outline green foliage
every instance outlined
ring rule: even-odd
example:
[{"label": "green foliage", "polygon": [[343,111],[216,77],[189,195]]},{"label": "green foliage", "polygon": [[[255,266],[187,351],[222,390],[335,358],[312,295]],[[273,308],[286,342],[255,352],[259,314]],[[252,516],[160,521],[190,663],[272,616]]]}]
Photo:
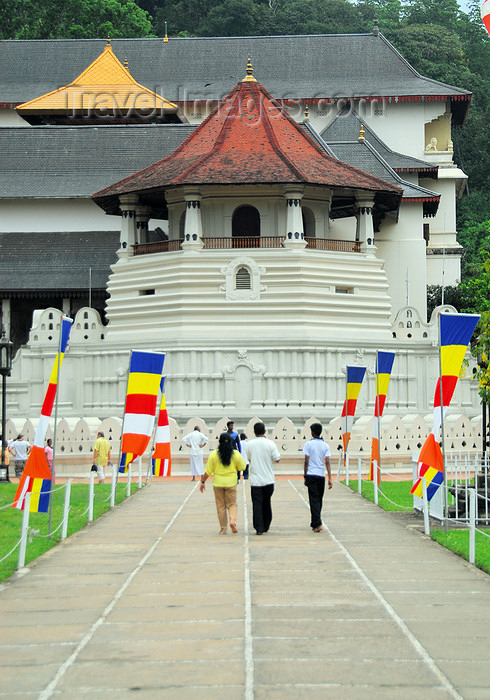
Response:
[{"label": "green foliage", "polygon": [[467,283],[472,278],[479,275],[486,253],[490,253],[490,219],[474,225],[470,222],[462,224],[458,236],[458,240],[465,250],[462,264],[462,279],[463,283]]},{"label": "green foliage", "polygon": [[[53,494],[52,520],[51,537],[48,537],[49,531],[49,515],[45,513],[30,513],[29,527],[37,532],[27,546],[26,555],[26,564],[40,556],[60,542],[61,528],[57,529],[63,517],[64,497],[64,489],[59,489],[57,485]],[[7,506],[13,502],[17,488],[17,484],[0,484],[0,508],[4,507],[0,512],[0,527],[2,534],[0,553],[0,559],[14,548],[20,537],[23,512]],[[68,529],[68,536],[87,526],[88,484],[72,484],[71,490],[70,509]],[[110,494],[111,484],[97,484],[95,488],[94,511],[94,520],[110,509]],[[0,563],[0,581],[4,580],[13,574],[17,567],[18,557],[18,547],[10,556]],[[122,482],[118,484],[116,495],[116,503],[123,501],[126,496],[126,483]],[[131,484],[131,492],[134,493],[137,488],[136,484]]]},{"label": "green foliage", "polygon": [[[469,557],[469,530],[450,530],[447,532],[444,530],[431,530],[431,537],[437,542],[448,549],[467,560]],[[483,534],[477,531],[475,537],[475,563],[477,567],[490,574],[490,539]],[[488,529],[482,531],[490,534]]]},{"label": "green foliage", "polygon": [[150,36],[152,29],[151,22],[146,12],[139,7],[133,0],[45,0],[41,3],[36,0],[6,0],[8,10],[3,12],[0,21],[0,36],[4,38],[27,39],[41,39],[111,37],[139,37]]},{"label": "green foliage", "polygon": [[[442,285],[429,285],[427,288],[427,320],[430,321],[431,316],[435,308],[442,304]],[[454,306],[458,312],[462,310],[462,291],[460,286],[446,286],[444,289],[444,304],[448,304]]]}]

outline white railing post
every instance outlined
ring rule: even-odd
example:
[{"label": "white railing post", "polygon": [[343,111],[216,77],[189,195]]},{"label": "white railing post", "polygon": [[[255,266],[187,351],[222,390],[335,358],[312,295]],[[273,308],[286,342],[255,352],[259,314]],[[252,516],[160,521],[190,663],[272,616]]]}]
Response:
[{"label": "white railing post", "polygon": [[140,455],[138,458],[138,489],[141,489],[142,487],[142,458]]},{"label": "white railing post", "polygon": [[63,522],[61,534],[61,540],[66,539],[67,535],[68,525],[69,512],[71,492],[71,485],[72,481],[71,478],[68,478],[65,485],[64,509],[63,510]]},{"label": "white railing post", "polygon": [[349,455],[347,452],[345,456],[346,458],[346,484],[348,487],[350,483],[349,474]]},{"label": "white railing post", "polygon": [[471,564],[475,564],[475,541],[476,519],[476,486],[475,489],[469,489],[469,554],[468,559]]},{"label": "white railing post", "polygon": [[374,491],[374,502],[377,506],[378,504],[379,497],[378,490],[378,466],[377,462],[373,459],[373,473],[374,481],[373,479]]},{"label": "white railing post", "polygon": [[95,472],[90,472],[89,487],[89,492],[88,515],[88,522],[93,522],[93,514],[94,492],[94,482]]},{"label": "white railing post", "polygon": [[21,538],[19,550],[18,566],[19,570],[25,566],[26,551],[28,530],[29,526],[30,504],[30,500],[31,496],[30,492],[27,492],[25,497],[23,515],[21,529]]},{"label": "white railing post", "polygon": [[362,464],[362,458],[358,456],[358,493],[362,495],[362,478],[361,474]]},{"label": "white railing post", "polygon": [[114,508],[115,504],[116,487],[117,479],[117,467],[114,467],[112,473],[112,478],[111,493],[110,504],[111,508]]},{"label": "white railing post", "polygon": [[430,536],[430,530],[429,507],[429,502],[427,496],[427,484],[425,478],[426,477],[422,477],[423,499],[423,507],[424,527],[424,531],[426,535]]},{"label": "white railing post", "polygon": [[127,479],[126,498],[129,498],[131,493],[131,465],[128,466]]}]

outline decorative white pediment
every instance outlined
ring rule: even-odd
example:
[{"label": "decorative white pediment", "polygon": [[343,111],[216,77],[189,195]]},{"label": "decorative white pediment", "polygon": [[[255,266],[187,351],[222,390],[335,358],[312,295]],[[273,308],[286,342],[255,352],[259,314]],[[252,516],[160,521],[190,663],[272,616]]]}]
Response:
[{"label": "decorative white pediment", "polygon": [[[220,291],[225,292],[226,299],[231,301],[238,300],[255,300],[260,299],[260,293],[266,290],[266,286],[261,284],[261,275],[265,275],[266,269],[258,265],[255,260],[248,256],[243,255],[233,259],[226,267],[221,268],[220,272],[225,276],[225,284],[220,286]],[[237,288],[237,275],[240,269],[244,269],[250,274],[250,288]]]}]

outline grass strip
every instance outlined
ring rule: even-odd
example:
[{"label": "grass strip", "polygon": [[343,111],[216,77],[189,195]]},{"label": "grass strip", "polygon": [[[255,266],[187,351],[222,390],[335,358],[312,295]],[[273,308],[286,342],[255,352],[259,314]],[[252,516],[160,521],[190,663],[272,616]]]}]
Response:
[{"label": "grass strip", "polygon": [[[51,537],[47,537],[49,530],[49,513],[30,513],[29,528],[37,532],[27,544],[26,555],[26,565],[59,543],[61,536],[61,527],[53,534],[60,524],[63,517],[64,499],[65,489],[58,486],[53,495]],[[89,484],[72,484],[67,537],[80,530],[87,525],[88,521],[88,502]],[[0,549],[0,559],[4,557],[16,544],[20,540],[23,512],[11,507],[0,511],[0,530],[2,534]],[[94,520],[110,509],[110,498],[111,484],[95,484],[94,513]],[[11,576],[17,568],[19,552],[18,548],[0,564],[0,582]],[[0,507],[5,506],[13,502],[17,488],[16,484],[5,483],[0,486]],[[126,481],[118,483],[116,493],[116,504],[126,499]],[[131,494],[137,490],[137,483],[131,483]]]},{"label": "grass strip", "polygon": [[[431,530],[431,537],[438,543],[465,559],[468,560],[469,556],[469,529],[450,529],[446,534],[446,530]],[[477,531],[475,534],[475,565],[490,575],[490,538]],[[482,528],[478,528],[489,534],[490,530]]]},{"label": "grass strip", "polygon": [[[405,511],[412,508],[413,504],[413,496],[409,493],[413,482],[410,480],[402,481],[382,481],[381,488],[382,493],[379,493],[378,505],[385,511]],[[374,483],[369,480],[363,479],[361,483],[362,487],[362,496],[374,503]],[[349,488],[357,492],[358,488],[358,484],[357,480],[350,479]],[[344,485],[346,480],[341,480]],[[386,494],[387,498],[383,495]]]}]

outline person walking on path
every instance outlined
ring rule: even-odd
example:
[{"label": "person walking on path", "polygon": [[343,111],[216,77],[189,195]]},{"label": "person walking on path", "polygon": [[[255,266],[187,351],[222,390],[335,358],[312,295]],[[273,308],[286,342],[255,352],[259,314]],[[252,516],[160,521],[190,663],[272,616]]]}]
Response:
[{"label": "person walking on path", "polygon": [[199,426],[195,426],[192,432],[183,437],[182,440],[183,444],[190,448],[189,452],[192,481],[194,481],[197,476],[202,476],[204,472],[203,457],[203,448],[208,441],[208,437],[199,430]]},{"label": "person walking on path", "polygon": [[97,434],[97,438],[94,446],[93,463],[96,467],[97,471],[97,475],[99,479],[99,483],[104,483],[105,478],[104,467],[110,463],[111,459],[111,444],[105,437],[103,432],[99,431]]},{"label": "person walking on path", "polygon": [[246,466],[242,474],[239,472],[238,475],[238,484],[240,481],[241,474],[244,480],[248,480],[249,476],[249,463],[248,458],[246,453],[247,437],[246,433],[240,433],[240,452],[246,463]]},{"label": "person walking on path", "polygon": [[236,523],[237,513],[236,497],[237,493],[237,472],[245,469],[245,461],[238,451],[234,450],[231,436],[226,432],[220,435],[218,448],[211,453],[208,458],[205,471],[201,478],[200,490],[203,494],[205,490],[205,483],[209,476],[213,476],[213,484],[218,518],[220,525],[220,534],[227,535],[228,517],[231,531],[237,533],[237,527]]},{"label": "person walking on path", "polygon": [[24,470],[31,445],[28,441],[24,440],[24,434],[19,434],[15,440],[9,445],[9,450],[14,459],[15,477],[20,478]]},{"label": "person walking on path", "polygon": [[272,519],[271,498],[274,491],[275,478],[273,468],[273,462],[279,462],[280,454],[275,443],[271,440],[265,437],[266,429],[263,422],[254,423],[255,438],[247,442],[246,451],[249,462],[249,470],[251,489],[251,495],[253,511],[253,526],[258,536],[269,530]]},{"label": "person walking on path", "polygon": [[317,533],[322,531],[322,522],[321,515],[324,491],[325,489],[325,467],[328,475],[328,488],[332,489],[332,483],[330,461],[331,454],[329,445],[321,437],[322,429],[322,425],[318,423],[313,423],[310,427],[312,438],[303,446],[304,460],[304,481],[308,490],[311,518],[310,524],[313,531]]},{"label": "person walking on path", "polygon": [[234,421],[228,421],[226,425],[226,430],[232,438],[233,444],[234,449],[241,453],[241,448],[240,439],[238,433],[234,429]]}]

